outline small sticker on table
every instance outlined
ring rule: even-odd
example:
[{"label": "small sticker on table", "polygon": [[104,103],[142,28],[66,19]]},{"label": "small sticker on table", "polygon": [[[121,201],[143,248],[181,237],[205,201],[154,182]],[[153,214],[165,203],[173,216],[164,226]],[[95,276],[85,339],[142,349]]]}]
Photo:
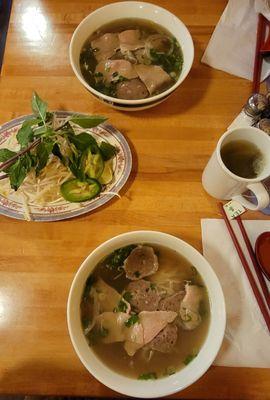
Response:
[{"label": "small sticker on table", "polygon": [[231,200],[223,206],[226,213],[229,219],[231,220],[244,213],[246,210],[241,204],[234,200]]}]

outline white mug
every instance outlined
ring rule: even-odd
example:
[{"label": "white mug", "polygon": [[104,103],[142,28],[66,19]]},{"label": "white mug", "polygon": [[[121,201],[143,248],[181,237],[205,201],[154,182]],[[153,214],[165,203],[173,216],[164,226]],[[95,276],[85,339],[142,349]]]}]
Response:
[{"label": "white mug", "polygon": [[[222,135],[217,144],[216,148],[203,172],[202,179],[202,183],[205,190],[212,196],[221,200],[229,200],[234,199],[250,210],[260,210],[265,208],[269,205],[270,201],[269,193],[261,182],[263,180],[270,176],[270,138],[265,132],[253,127],[244,127],[227,131]],[[236,175],[227,168],[223,162],[221,156],[221,150],[224,145],[234,140],[245,140],[250,142],[257,146],[263,155],[264,161],[262,169],[259,175],[255,178],[250,179],[241,177]],[[257,204],[253,204],[242,195],[246,190],[251,190],[257,198]]]}]

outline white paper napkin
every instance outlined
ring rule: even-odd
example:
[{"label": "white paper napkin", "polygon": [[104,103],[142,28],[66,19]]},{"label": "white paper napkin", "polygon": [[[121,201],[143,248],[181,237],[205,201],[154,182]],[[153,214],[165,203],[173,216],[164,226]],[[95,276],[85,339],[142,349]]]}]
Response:
[{"label": "white paper napkin", "polygon": [[[245,367],[261,367],[270,368],[270,336],[251,288],[229,234],[226,229],[225,222],[221,219],[204,219],[201,221],[202,233],[203,253],[215,271],[221,283],[225,297],[227,318],[227,322],[225,336],[221,349],[215,361],[214,365]],[[249,237],[253,246],[259,234],[265,231],[270,231],[270,221],[257,221],[243,221]],[[236,221],[232,222],[242,248],[245,252],[247,259],[250,260]]]},{"label": "white paper napkin", "polygon": [[[213,67],[224,71],[247,79],[252,80],[253,76],[253,70],[257,31],[258,13],[262,13],[267,19],[270,19],[270,6],[268,0],[229,0],[227,5],[216,27],[205,52],[202,58],[202,62],[207,64]],[[270,64],[264,60],[262,68],[262,81],[270,74]]]}]

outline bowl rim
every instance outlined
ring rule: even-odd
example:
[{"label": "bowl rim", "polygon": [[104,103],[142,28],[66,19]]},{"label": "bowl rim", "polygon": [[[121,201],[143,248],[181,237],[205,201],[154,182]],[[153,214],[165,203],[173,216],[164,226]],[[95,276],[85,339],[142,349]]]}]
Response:
[{"label": "bowl rim", "polygon": [[[149,103],[154,103],[159,100],[160,100],[169,95],[178,88],[185,79],[189,73],[191,69],[194,59],[194,46],[191,34],[184,23],[175,15],[166,9],[155,4],[141,1],[135,1],[131,0],[131,1],[116,2],[108,4],[97,9],[92,12],[85,17],[79,24],[76,28],[72,35],[69,47],[69,58],[71,66],[77,78],[83,85],[89,91],[94,95],[103,100],[110,103],[117,104],[133,106],[138,105],[145,105]],[[130,7],[131,4],[138,5],[138,6],[143,5],[151,7],[158,9],[163,13],[165,13],[175,19],[180,26],[186,31],[187,38],[189,42],[191,53],[190,61],[187,64],[187,69],[185,73],[180,75],[176,82],[171,87],[159,94],[142,99],[134,100],[119,99],[115,97],[108,96],[96,90],[87,83],[84,79],[79,73],[75,65],[75,62],[73,58],[73,48],[76,37],[82,26],[89,20],[93,18],[96,14],[109,9],[113,7],[121,5],[122,6],[129,5]],[[185,57],[184,62],[185,64]]]},{"label": "bowl rim", "polygon": [[[102,243],[91,252],[82,263],[75,275],[69,293],[67,305],[67,322],[70,338],[77,355],[90,374],[106,386],[117,392],[122,394],[139,398],[155,398],[170,395],[175,393],[181,391],[195,382],[206,372],[213,362],[221,346],[224,336],[226,321],[226,313],[224,295],[219,281],[212,267],[199,251],[178,237],[159,231],[143,230],[126,232],[116,236]],[[174,241],[171,248],[177,243],[182,247],[182,252],[184,248],[198,258],[207,270],[208,278],[212,280],[212,286],[217,294],[217,298],[215,303],[211,303],[211,294],[209,294],[209,298],[211,310],[211,317],[208,332],[203,344],[198,355],[193,362],[171,376],[153,381],[140,381],[133,378],[129,378],[116,372],[111,369],[96,356],[90,348],[91,356],[98,360],[102,366],[103,370],[107,370],[114,379],[108,383],[102,374],[97,372],[94,365],[89,365],[81,350],[77,344],[77,340],[73,333],[73,329],[77,329],[72,321],[72,308],[74,293],[81,275],[85,269],[88,270],[88,276],[91,274],[96,264],[91,266],[91,259],[107,247],[117,248],[117,242],[122,239],[127,241],[125,245],[132,242],[133,237],[138,235],[142,236],[139,240],[151,243],[151,239],[143,240],[143,236],[152,235],[152,243],[158,243],[159,239],[166,239]],[[187,381],[184,383],[179,381],[180,375],[187,375]],[[202,363],[202,357],[207,356],[207,362]],[[205,282],[208,290],[210,284]],[[117,380],[123,381],[118,385]],[[212,319],[214,314],[217,320]],[[186,374],[182,373],[186,370]],[[139,386],[135,384],[139,382]],[[208,343],[208,348],[205,347]]]}]

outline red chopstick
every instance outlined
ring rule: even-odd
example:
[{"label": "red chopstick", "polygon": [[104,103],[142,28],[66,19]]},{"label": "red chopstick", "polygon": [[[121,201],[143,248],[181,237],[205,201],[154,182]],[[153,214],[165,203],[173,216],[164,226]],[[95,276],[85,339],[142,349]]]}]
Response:
[{"label": "red chopstick", "polygon": [[267,304],[270,311],[270,296],[268,288],[264,278],[260,267],[258,263],[255,255],[250,241],[240,216],[239,216],[235,218],[237,222],[241,232],[247,248],[255,270],[258,279],[265,298]]},{"label": "red chopstick", "polygon": [[270,315],[267,308],[265,304],[262,296],[256,284],[256,282],[251,271],[247,261],[238,241],[236,236],[230,223],[225,211],[224,212],[223,204],[219,203],[220,210],[223,218],[225,222],[230,235],[238,254],[250,284],[256,299],[265,321],[269,331],[270,333]]},{"label": "red chopstick", "polygon": [[259,14],[258,19],[257,33],[257,37],[255,55],[254,61],[253,80],[252,91],[253,93],[257,93],[259,91],[261,75],[262,63],[263,57],[260,51],[262,45],[264,40],[266,28],[264,17],[262,14]]}]

